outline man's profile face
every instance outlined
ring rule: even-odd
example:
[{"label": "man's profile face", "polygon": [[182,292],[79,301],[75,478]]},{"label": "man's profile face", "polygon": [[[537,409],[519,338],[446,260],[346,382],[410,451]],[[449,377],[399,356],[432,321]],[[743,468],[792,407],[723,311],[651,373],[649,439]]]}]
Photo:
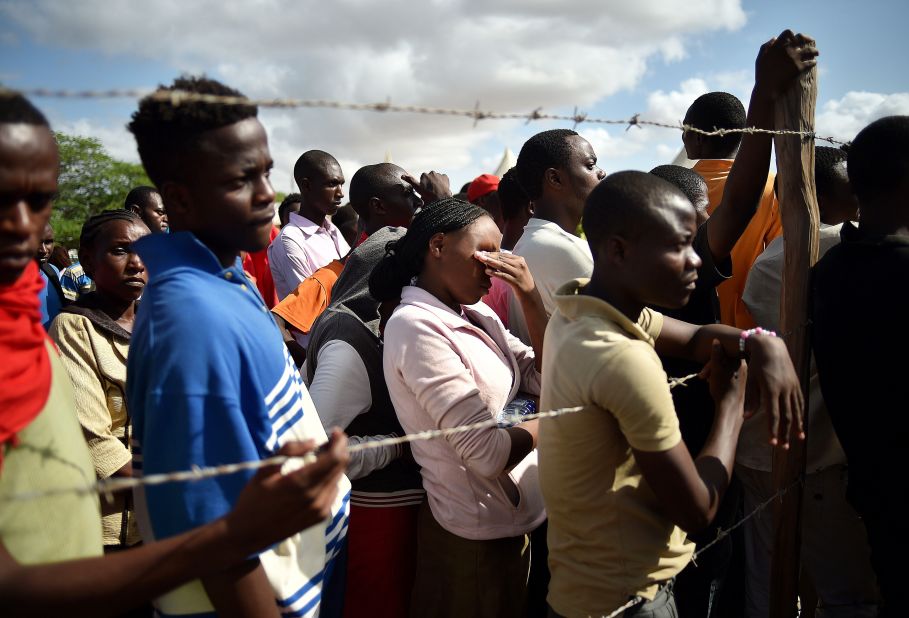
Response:
[{"label": "man's profile face", "polygon": [[639,301],[645,304],[674,308],[684,307],[694,290],[698,267],[703,263],[692,246],[697,227],[695,209],[685,196],[665,192],[657,198],[658,221],[629,243],[627,264],[629,269],[628,278],[635,286]]},{"label": "man's profile face", "polygon": [[587,198],[600,181],[605,177],[605,172],[597,166],[597,156],[589,142],[579,135],[572,135],[566,138],[570,147],[570,156],[565,171],[570,192],[570,202],[568,206],[580,216]]},{"label": "man's profile face", "polygon": [[36,259],[42,264],[47,264],[53,252],[55,244],[55,237],[53,229],[49,223],[46,223],[40,238]]},{"label": "man's profile face", "polygon": [[392,226],[399,227],[409,227],[415,212],[423,206],[423,202],[412,185],[403,179],[408,173],[397,165],[389,168],[382,187],[378,187],[376,193],[381,195],[381,201],[384,212],[380,217],[378,227]]},{"label": "man's profile face", "polygon": [[169,225],[167,216],[161,195],[156,193],[150,193],[145,201],[140,207],[140,216],[152,233],[164,233],[169,229]]},{"label": "man's profile face", "polygon": [[250,118],[210,131],[201,138],[199,147],[186,156],[193,172],[183,183],[189,200],[183,208],[181,226],[191,231],[217,253],[259,252],[268,245],[272,226],[275,193],[269,179],[273,163],[269,150],[265,130],[256,118]]},{"label": "man's profile face", "polygon": [[335,214],[342,205],[344,197],[343,187],[345,180],[343,173],[338,163],[334,161],[327,161],[321,170],[313,173],[310,177],[305,179],[306,186],[299,187],[304,197],[304,201],[308,209],[314,209],[322,214],[330,216]]},{"label": "man's profile face", "polygon": [[16,123],[0,124],[0,284],[10,284],[17,280],[30,261],[38,255],[39,243],[51,213],[52,201],[57,191],[58,153],[56,142],[50,130],[44,126]]}]

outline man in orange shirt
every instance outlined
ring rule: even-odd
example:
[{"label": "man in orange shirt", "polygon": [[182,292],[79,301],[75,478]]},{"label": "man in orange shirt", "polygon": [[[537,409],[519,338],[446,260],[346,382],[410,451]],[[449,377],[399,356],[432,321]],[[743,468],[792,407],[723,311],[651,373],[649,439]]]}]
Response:
[{"label": "man in orange shirt", "polygon": [[[749,270],[753,263],[771,241],[782,233],[779,205],[773,190],[774,175],[768,171],[764,191],[748,225],[731,251],[732,277],[717,287],[721,322],[743,330],[757,326],[741,299]],[[710,137],[688,131],[682,134],[688,159],[698,159],[693,169],[704,178],[708,186],[708,214],[712,214],[721,201],[728,176],[742,140],[742,133]],[[740,129],[746,127],[746,113],[743,104],[733,95],[723,92],[711,92],[698,97],[687,111],[684,123],[706,131],[717,129]],[[768,166],[771,138],[765,135]]]}]

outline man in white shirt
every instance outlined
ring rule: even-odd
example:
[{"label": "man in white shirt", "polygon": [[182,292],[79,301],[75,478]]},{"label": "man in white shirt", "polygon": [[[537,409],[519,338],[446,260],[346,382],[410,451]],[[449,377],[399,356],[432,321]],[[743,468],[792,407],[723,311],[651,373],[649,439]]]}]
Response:
[{"label": "man in white shirt", "polygon": [[339,230],[329,219],[340,207],[344,198],[343,187],[345,180],[340,166],[333,156],[323,151],[311,150],[300,156],[294,167],[294,178],[300,190],[301,202],[299,213],[290,213],[289,221],[272,243],[268,249],[269,262],[279,301],[291,293],[302,281],[333,260],[342,258],[351,250]]},{"label": "man in white shirt", "polygon": [[[551,314],[555,307],[553,295],[560,286],[573,279],[589,277],[593,269],[593,261],[587,242],[576,235],[587,196],[606,174],[596,165],[597,157],[591,145],[574,131],[565,129],[555,129],[536,134],[525,143],[520,152],[515,170],[518,182],[534,206],[534,215],[528,222],[513,251],[525,259],[542,298],[547,314]],[[509,305],[509,330],[528,345],[530,341],[525,321],[519,305],[512,299]]]}]

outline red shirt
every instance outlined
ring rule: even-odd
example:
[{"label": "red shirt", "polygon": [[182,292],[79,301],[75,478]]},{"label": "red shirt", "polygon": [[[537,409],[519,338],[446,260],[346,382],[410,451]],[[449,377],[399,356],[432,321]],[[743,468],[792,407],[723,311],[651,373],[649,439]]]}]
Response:
[{"label": "red shirt", "polygon": [[[242,265],[245,271],[254,277],[257,288],[262,296],[265,303],[269,309],[273,308],[278,302],[277,295],[269,264],[267,248],[260,251],[245,254]],[[270,244],[280,232],[278,228],[273,226],[270,235]]]}]

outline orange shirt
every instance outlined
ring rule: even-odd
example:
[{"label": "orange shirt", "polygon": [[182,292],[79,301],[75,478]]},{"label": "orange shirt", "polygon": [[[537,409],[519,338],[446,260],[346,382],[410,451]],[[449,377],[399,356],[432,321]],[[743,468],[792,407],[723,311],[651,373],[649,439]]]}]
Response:
[{"label": "orange shirt", "polygon": [[[732,277],[717,287],[717,293],[719,300],[721,322],[741,329],[753,328],[757,326],[742,300],[742,296],[751,266],[772,240],[782,234],[782,226],[779,205],[773,191],[774,175],[771,171],[768,176],[761,200],[753,217],[731,252],[732,268]],[[732,159],[701,159],[692,168],[705,179],[708,189],[708,214],[712,214],[721,201],[726,181],[733,163]]]},{"label": "orange shirt", "polygon": [[327,307],[330,301],[332,289],[343,268],[343,261],[335,260],[316,271],[312,275],[301,282],[297,288],[283,300],[273,307],[272,311],[283,318],[293,327],[304,333],[309,333],[315,321]]}]

